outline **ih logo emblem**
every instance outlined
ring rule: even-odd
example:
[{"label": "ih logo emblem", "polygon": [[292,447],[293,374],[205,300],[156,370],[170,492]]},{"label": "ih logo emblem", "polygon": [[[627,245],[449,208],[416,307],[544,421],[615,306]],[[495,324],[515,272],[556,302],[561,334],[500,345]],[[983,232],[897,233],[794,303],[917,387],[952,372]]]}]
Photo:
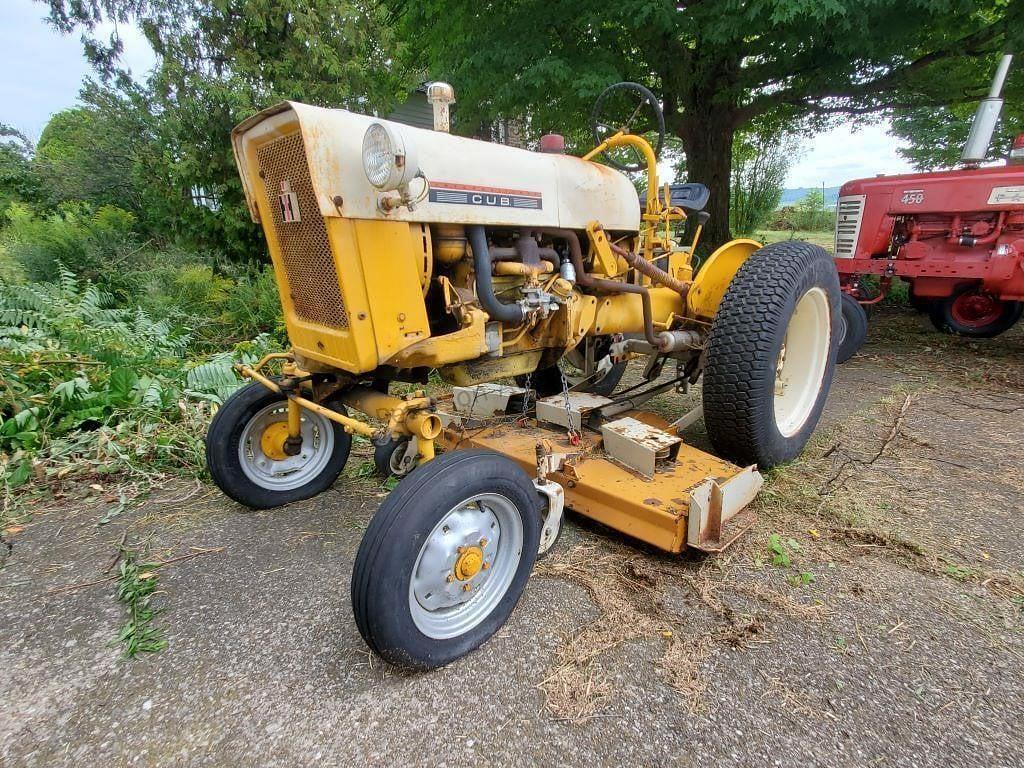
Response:
[{"label": "ih logo emblem", "polygon": [[282,221],[286,223],[296,223],[302,221],[296,194],[292,191],[290,182],[285,180],[280,183],[280,193],[278,197]]}]

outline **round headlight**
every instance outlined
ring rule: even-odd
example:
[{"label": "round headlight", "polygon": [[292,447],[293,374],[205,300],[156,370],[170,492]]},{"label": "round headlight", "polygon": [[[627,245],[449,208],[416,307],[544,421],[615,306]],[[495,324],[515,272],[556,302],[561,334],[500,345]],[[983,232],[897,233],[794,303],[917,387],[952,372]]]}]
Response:
[{"label": "round headlight", "polygon": [[367,179],[374,187],[386,191],[398,189],[408,184],[415,176],[419,169],[416,163],[415,155],[400,132],[387,125],[374,122],[368,128],[363,138],[362,153],[364,169]]}]

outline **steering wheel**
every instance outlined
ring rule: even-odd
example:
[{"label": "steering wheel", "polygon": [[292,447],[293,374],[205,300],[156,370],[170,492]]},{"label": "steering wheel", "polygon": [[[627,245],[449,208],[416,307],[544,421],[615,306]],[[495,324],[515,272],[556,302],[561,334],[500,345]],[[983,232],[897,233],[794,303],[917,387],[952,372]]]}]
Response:
[{"label": "steering wheel", "polygon": [[[647,88],[637,83],[621,82],[610,86],[601,93],[594,105],[590,122],[595,147],[617,132],[644,134],[657,131],[657,140],[654,150],[656,158],[660,155],[665,140],[665,126],[663,110],[657,97]],[[641,152],[635,147],[627,146],[610,150],[602,153],[609,164],[622,171],[636,172],[646,170],[646,162]],[[634,162],[629,162],[631,156]]]}]

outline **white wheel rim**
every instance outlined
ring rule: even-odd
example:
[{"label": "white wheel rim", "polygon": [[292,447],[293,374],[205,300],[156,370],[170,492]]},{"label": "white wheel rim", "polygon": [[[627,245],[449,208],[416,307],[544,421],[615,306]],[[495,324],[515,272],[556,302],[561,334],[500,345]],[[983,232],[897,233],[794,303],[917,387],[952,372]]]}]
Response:
[{"label": "white wheel rim", "polygon": [[[516,506],[507,498],[499,494],[485,493],[469,497],[444,514],[422,546],[412,570],[409,588],[409,605],[414,624],[426,636],[435,639],[449,639],[464,634],[482,623],[496,608],[512,583],[522,558],[524,535],[522,519]],[[456,574],[460,550],[479,548],[486,566],[470,578],[460,579]]]},{"label": "white wheel rim", "polygon": [[276,460],[266,455],[260,442],[264,432],[272,423],[287,422],[287,402],[283,401],[265,407],[252,417],[243,429],[238,449],[241,468],[246,477],[259,487],[272,491],[288,491],[304,486],[320,475],[329,462],[334,450],[335,438],[331,423],[327,418],[307,410],[302,411],[300,432],[302,439],[300,451],[294,456],[290,456],[283,460]]},{"label": "white wheel rim", "polygon": [[823,289],[815,287],[807,291],[799,300],[790,319],[776,365],[774,413],[777,428],[784,437],[791,437],[800,431],[807,421],[818,399],[827,364],[831,329],[831,313],[827,295]]}]

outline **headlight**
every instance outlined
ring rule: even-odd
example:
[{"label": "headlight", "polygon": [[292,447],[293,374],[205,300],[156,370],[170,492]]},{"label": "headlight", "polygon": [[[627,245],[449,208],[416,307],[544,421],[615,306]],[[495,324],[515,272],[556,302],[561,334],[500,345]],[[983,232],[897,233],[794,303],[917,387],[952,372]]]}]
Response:
[{"label": "headlight", "polygon": [[375,122],[370,125],[364,135],[362,150],[363,165],[367,179],[374,187],[386,191],[399,189],[405,186],[415,177],[419,170],[413,145],[407,142],[400,132],[384,124]]}]

